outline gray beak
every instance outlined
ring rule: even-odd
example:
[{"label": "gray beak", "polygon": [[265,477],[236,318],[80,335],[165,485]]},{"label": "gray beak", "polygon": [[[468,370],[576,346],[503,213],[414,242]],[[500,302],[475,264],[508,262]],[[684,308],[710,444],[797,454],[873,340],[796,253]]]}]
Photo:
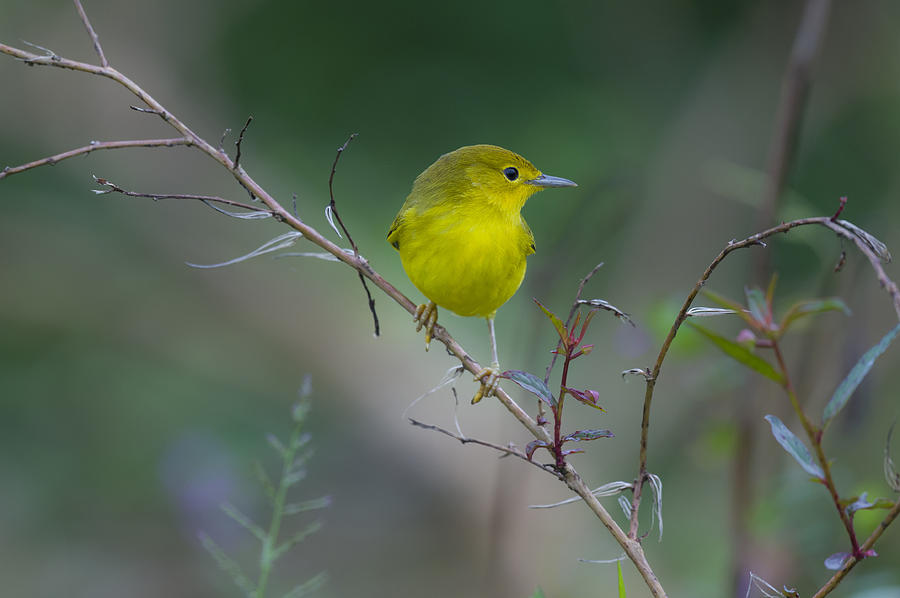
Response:
[{"label": "gray beak", "polygon": [[570,180],[564,178],[543,174],[534,179],[525,181],[526,184],[532,185],[544,188],[549,187],[577,187],[576,183]]}]

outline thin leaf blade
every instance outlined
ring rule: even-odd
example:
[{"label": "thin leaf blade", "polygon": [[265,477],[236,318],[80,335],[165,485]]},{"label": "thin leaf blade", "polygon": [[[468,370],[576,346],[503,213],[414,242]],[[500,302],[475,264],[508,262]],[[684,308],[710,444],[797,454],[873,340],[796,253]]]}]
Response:
[{"label": "thin leaf blade", "polygon": [[864,354],[838,386],[825,408],[823,415],[823,427],[826,427],[835,416],[846,404],[853,393],[871,369],[876,359],[885,352],[900,330],[900,323],[890,331],[874,346]]},{"label": "thin leaf blade", "polygon": [[556,408],[557,402],[546,383],[540,378],[531,373],[519,370],[509,370],[501,373],[499,377],[508,379],[514,382],[525,390],[533,394],[552,407]]},{"label": "thin leaf blade", "polygon": [[820,480],[824,479],[824,473],[819,465],[814,462],[811,455],[803,442],[787,428],[787,426],[776,416],[772,415],[768,415],[764,417],[770,424],[772,433],[776,440],[800,465],[806,472]]},{"label": "thin leaf blade", "polygon": [[751,351],[746,346],[726,338],[708,329],[686,320],[685,324],[704,335],[730,357],[750,368],[780,385],[784,385],[784,376],[779,372],[768,362]]},{"label": "thin leaf blade", "polygon": [[556,330],[563,344],[566,344],[568,338],[568,334],[565,326],[561,319],[552,312],[536,299],[533,299],[534,301],[548,318],[551,322]]}]

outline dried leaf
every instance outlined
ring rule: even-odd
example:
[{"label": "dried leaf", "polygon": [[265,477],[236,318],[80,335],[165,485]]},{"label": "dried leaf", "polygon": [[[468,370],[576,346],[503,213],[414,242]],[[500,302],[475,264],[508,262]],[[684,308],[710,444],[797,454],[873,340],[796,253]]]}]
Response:
[{"label": "dried leaf", "polygon": [[884,452],[884,469],[885,477],[889,487],[896,492],[900,492],[900,473],[895,466],[890,453],[891,438],[896,422],[891,426],[887,436],[886,444]]},{"label": "dried leaf", "polygon": [[589,430],[581,430],[565,435],[562,440],[563,443],[570,441],[589,441],[601,438],[610,438],[615,436],[610,430],[600,429],[591,429]]}]

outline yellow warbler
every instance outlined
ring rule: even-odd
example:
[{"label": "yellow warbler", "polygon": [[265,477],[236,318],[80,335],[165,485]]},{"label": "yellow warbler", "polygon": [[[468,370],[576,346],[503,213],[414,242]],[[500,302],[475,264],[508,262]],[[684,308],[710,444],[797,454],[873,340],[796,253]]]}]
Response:
[{"label": "yellow warbler", "polygon": [[463,316],[479,316],[488,319],[493,363],[475,377],[482,384],[472,403],[494,393],[500,373],[494,328],[494,314],[519,288],[526,270],[526,257],[535,251],[533,234],[520,213],[528,197],[544,188],[578,186],[570,180],[543,174],[522,156],[500,147],[491,145],[474,145],[460,148],[442,156],[417,177],[410,193],[392,224],[387,239],[399,253],[405,271],[415,286],[430,300],[419,307],[416,314],[417,330],[426,327],[426,349],[437,317],[437,305]]}]

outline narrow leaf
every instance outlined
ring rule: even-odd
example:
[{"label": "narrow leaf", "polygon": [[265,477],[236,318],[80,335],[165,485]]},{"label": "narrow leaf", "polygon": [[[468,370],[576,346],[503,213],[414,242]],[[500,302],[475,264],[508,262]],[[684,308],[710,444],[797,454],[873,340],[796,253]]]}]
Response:
[{"label": "narrow leaf", "polygon": [[747,324],[755,327],[755,322],[749,311],[738,303],[714,292],[710,290],[704,290],[704,295],[723,308],[732,310],[737,315],[743,319]]},{"label": "narrow leaf", "polygon": [[767,329],[772,320],[771,315],[771,311],[766,300],[766,296],[760,288],[745,288],[745,293],[750,314],[754,320]]},{"label": "narrow leaf", "polygon": [[544,306],[541,302],[536,299],[532,299],[550,320],[555,328],[560,338],[565,345],[568,335],[564,323],[553,313]]},{"label": "narrow leaf", "polygon": [[273,562],[279,558],[288,550],[295,545],[303,541],[305,538],[321,529],[322,525],[321,521],[314,521],[302,530],[294,534],[273,550],[272,555],[272,560]]},{"label": "narrow leaf", "polygon": [[528,372],[517,370],[510,370],[503,372],[499,377],[506,378],[514,382],[527,391],[533,394],[552,407],[556,407],[557,402],[546,383],[540,378]]},{"label": "narrow leaf", "polygon": [[618,579],[618,598],[627,598],[624,583],[621,561],[617,561]]},{"label": "narrow leaf", "polygon": [[324,571],[303,583],[296,586],[284,595],[282,598],[302,598],[323,587],[327,580],[327,575]]},{"label": "narrow leaf", "polygon": [[568,434],[562,438],[562,442],[575,441],[589,441],[601,438],[611,438],[615,436],[610,430],[600,429],[592,429],[588,430],[581,430]]},{"label": "narrow leaf", "polygon": [[565,391],[581,402],[602,411],[606,411],[596,402],[599,400],[599,393],[594,390],[580,390],[568,387],[564,387]]},{"label": "narrow leaf", "polygon": [[830,570],[840,570],[846,560],[850,557],[850,553],[842,551],[833,554],[826,558],[824,562],[826,568]]},{"label": "narrow leaf", "polygon": [[262,542],[265,542],[266,538],[266,532],[238,509],[230,503],[223,503],[220,508],[230,517],[236,522],[253,534],[256,538]]},{"label": "narrow leaf", "polygon": [[900,492],[900,473],[895,466],[891,456],[890,443],[891,445],[891,438],[896,421],[891,427],[888,433],[886,443],[884,454],[884,469],[885,477],[889,487],[896,492]]},{"label": "narrow leaf", "polygon": [[784,385],[784,376],[779,372],[770,364],[743,345],[722,336],[690,321],[686,321],[685,323],[708,338],[729,356],[737,361],[779,384]]},{"label": "narrow leaf", "polygon": [[321,498],[300,502],[286,504],[282,512],[286,515],[292,515],[307,511],[330,507],[332,500],[330,496],[326,496]]},{"label": "narrow leaf", "polygon": [[545,598],[545,594],[543,592],[541,588],[537,588],[530,598]]},{"label": "narrow leaf", "polygon": [[223,551],[221,547],[202,531],[199,535],[202,545],[213,558],[221,569],[229,575],[234,583],[248,596],[254,595],[256,589],[254,583],[243,573],[239,565]]},{"label": "narrow leaf", "polygon": [[773,415],[768,415],[764,417],[770,424],[773,436],[781,445],[801,466],[806,472],[820,480],[824,479],[824,474],[819,465],[814,462],[807,448],[800,439],[795,436],[783,423],[779,418]]},{"label": "narrow leaf", "polygon": [[532,460],[534,452],[539,448],[545,448],[550,450],[549,444],[541,440],[535,440],[530,442],[526,446],[526,455],[529,461]]},{"label": "narrow leaf", "polygon": [[849,316],[851,313],[849,309],[841,299],[835,298],[829,298],[827,299],[821,299],[804,301],[794,304],[788,311],[784,317],[781,324],[781,332],[786,331],[793,322],[805,316],[818,314],[830,311],[840,311]]},{"label": "narrow leaf", "polygon": [[273,484],[260,461],[254,461],[253,465],[256,476],[266,495],[270,501],[274,500],[275,494],[275,489]]},{"label": "narrow leaf", "polygon": [[900,323],[882,338],[880,342],[868,350],[859,360],[838,386],[825,408],[823,415],[823,427],[827,426],[833,418],[846,404],[853,393],[868,373],[878,357],[883,354],[900,330]]}]

